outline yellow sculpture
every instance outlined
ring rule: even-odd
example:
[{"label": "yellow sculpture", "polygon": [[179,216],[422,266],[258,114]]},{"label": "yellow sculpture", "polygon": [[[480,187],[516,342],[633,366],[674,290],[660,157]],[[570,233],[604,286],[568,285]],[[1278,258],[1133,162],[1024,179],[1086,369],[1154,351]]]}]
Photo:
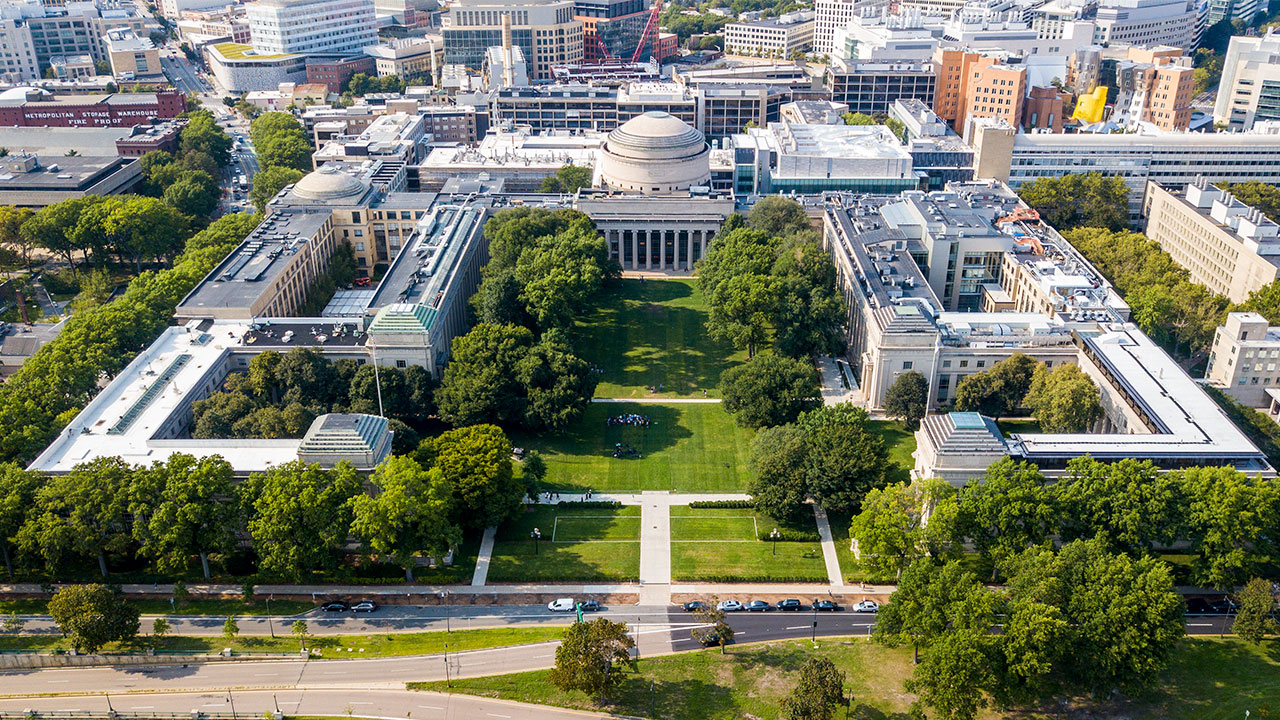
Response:
[{"label": "yellow sculpture", "polygon": [[1079,98],[1072,115],[1073,119],[1079,120],[1089,123],[1096,123],[1101,121],[1104,114],[1108,88],[1104,86],[1098,86],[1091,93],[1083,95]]}]

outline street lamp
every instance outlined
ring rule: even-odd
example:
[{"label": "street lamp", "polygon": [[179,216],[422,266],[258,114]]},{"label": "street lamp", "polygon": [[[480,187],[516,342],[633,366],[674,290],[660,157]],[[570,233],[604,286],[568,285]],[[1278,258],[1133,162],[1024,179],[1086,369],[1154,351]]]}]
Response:
[{"label": "street lamp", "polygon": [[776,543],[780,537],[780,533],[778,529],[774,528],[770,534],[769,537],[772,542],[772,552],[773,556],[776,556]]},{"label": "street lamp", "polygon": [[541,537],[541,533],[539,529],[535,527],[530,534],[531,539],[533,539],[535,546],[535,555],[539,554],[538,553],[538,544]]},{"label": "street lamp", "polygon": [[439,592],[438,596],[446,601],[446,616],[447,632],[451,632],[451,621],[450,614],[451,616],[450,607],[451,602],[450,599],[451,595],[448,590],[443,590]]}]

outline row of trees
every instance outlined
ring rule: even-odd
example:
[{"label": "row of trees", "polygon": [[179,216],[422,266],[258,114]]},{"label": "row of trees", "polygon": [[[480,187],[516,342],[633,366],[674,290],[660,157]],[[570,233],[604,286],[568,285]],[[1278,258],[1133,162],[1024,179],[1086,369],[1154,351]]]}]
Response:
[{"label": "row of trees", "polygon": [[1024,202],[1039,211],[1044,221],[1060,230],[1086,227],[1120,231],[1129,227],[1128,189],[1123,178],[1118,176],[1106,176],[1095,172],[1050,178],[1040,178],[1019,188],[1018,194]]},{"label": "row of trees", "polygon": [[560,430],[579,417],[593,394],[597,379],[595,370],[575,353],[569,332],[575,320],[590,311],[603,284],[621,274],[589,218],[577,211],[516,208],[501,211],[486,223],[484,231],[490,243],[490,260],[482,272],[482,283],[471,301],[478,323],[469,333],[453,340],[452,355],[436,397],[441,418],[455,425],[491,422],[540,430]]},{"label": "row of trees", "polygon": [[266,112],[254,119],[250,126],[250,138],[264,170],[274,167],[289,168],[305,173],[312,169],[311,146],[305,130],[300,122],[289,112]]},{"label": "row of trees", "polygon": [[98,391],[103,380],[109,380],[168,326],[175,306],[256,224],[256,216],[237,214],[218,219],[186,242],[185,248],[169,269],[139,274],[120,298],[72,317],[59,337],[45,345],[0,387],[0,458],[27,463],[55,436]]},{"label": "row of trees", "polygon": [[713,338],[746,350],[751,357],[772,337],[774,350],[794,358],[838,352],[842,344],[842,327],[848,313],[843,299],[836,290],[835,273],[829,254],[823,250],[802,206],[782,196],[770,196],[755,204],[744,222],[740,215],[731,216],[698,266],[699,284],[709,305],[708,332]]},{"label": "row of trees", "polygon": [[334,571],[345,559],[350,542],[359,541],[368,555],[403,567],[410,581],[418,556],[440,557],[460,544],[462,531],[498,524],[517,512],[526,489],[513,475],[510,443],[499,427],[484,425],[451,430],[424,441],[412,455],[392,456],[363,481],[353,468],[344,464],[329,470],[295,461],[236,483],[231,465],[218,456],[201,459],[179,453],[149,466],[132,466],[116,458],[101,458],[81,465],[64,475],[46,477],[11,464],[0,465],[0,544],[10,577],[15,565],[43,569],[53,578],[85,560],[95,560],[106,578],[111,559],[138,556],[149,560],[159,574],[181,577],[198,557],[204,577],[211,577],[210,556],[226,558],[246,540],[258,558],[259,573],[298,581],[317,571]]},{"label": "row of trees", "polygon": [[[376,372],[372,364],[358,365],[355,360],[343,359],[331,362],[313,348],[297,348],[283,355],[270,351],[255,356],[250,362],[248,373],[229,375],[222,389],[193,404],[192,438],[294,438],[302,436],[317,416],[335,412],[364,413],[388,417],[395,435],[393,451],[399,453],[411,452],[416,447],[426,419],[434,414],[434,380],[424,368],[415,365],[405,368],[379,367]],[[379,405],[378,380],[381,385],[381,413]]]},{"label": "row of trees", "polygon": [[1219,588],[1232,588],[1264,573],[1270,566],[1280,535],[1280,486],[1276,481],[1246,475],[1231,468],[1193,468],[1163,473],[1152,463],[1127,460],[1106,464],[1084,456],[1070,462],[1063,476],[1050,484],[1034,465],[1004,459],[989,467],[983,479],[956,492],[940,480],[893,484],[868,492],[850,528],[863,564],[883,577],[894,577],[920,558],[957,559],[966,545],[992,564],[994,576],[1003,562],[1032,547],[1058,540],[1097,539],[1107,550],[1143,558],[1182,541],[1193,558],[1190,570],[1192,583]]}]

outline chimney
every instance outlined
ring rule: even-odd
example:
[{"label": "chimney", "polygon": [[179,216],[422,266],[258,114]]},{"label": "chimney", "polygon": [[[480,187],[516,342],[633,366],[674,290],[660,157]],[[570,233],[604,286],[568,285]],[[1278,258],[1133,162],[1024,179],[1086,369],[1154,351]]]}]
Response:
[{"label": "chimney", "polygon": [[512,32],[510,15],[505,13],[502,17],[502,28],[503,58],[504,65],[503,72],[503,85],[506,87],[512,87],[514,83],[512,43]]},{"label": "chimney", "polygon": [[437,65],[436,49],[434,45],[434,40],[428,40],[430,60],[430,69],[433,86],[439,88],[439,77]]}]

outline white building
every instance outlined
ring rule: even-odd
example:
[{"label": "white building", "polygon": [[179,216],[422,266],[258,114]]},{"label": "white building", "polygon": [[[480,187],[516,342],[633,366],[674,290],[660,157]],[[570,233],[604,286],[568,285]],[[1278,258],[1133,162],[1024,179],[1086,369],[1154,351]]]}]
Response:
[{"label": "white building", "polygon": [[1127,43],[1135,45],[1168,45],[1180,48],[1189,53],[1192,49],[1197,30],[1197,10],[1194,0],[1106,0],[1097,8],[1094,38],[1095,43]]},{"label": "white building", "polygon": [[163,15],[172,20],[177,20],[181,17],[183,12],[209,10],[227,7],[229,0],[160,0],[159,5]]},{"label": "white building", "polygon": [[1249,130],[1255,121],[1280,119],[1280,55],[1280,34],[1273,30],[1263,37],[1241,36],[1232,37],[1225,57],[1214,110],[1214,121],[1227,124],[1231,130]]},{"label": "white building", "polygon": [[788,59],[795,53],[807,52],[812,49],[815,23],[813,12],[796,11],[776,17],[745,23],[730,23],[724,27],[726,52],[731,54],[750,55]]},{"label": "white building", "polygon": [[36,80],[42,77],[37,61],[30,29],[22,20],[7,18],[0,18],[0,81],[6,84],[15,84],[31,80]]},{"label": "white building", "polygon": [[815,0],[815,19],[813,43],[814,53],[830,55],[834,50],[834,34],[837,29],[846,26],[856,18],[868,12],[878,12],[879,9],[888,7],[889,3],[884,0]]},{"label": "white building", "polygon": [[373,0],[258,0],[248,5],[251,43],[256,51],[266,54],[339,55],[360,55],[365,47],[377,44],[377,33]]},{"label": "white building", "polygon": [[1280,327],[1272,327],[1265,317],[1255,312],[1231,312],[1228,316],[1225,324],[1216,329],[1205,377],[1211,384],[1242,403],[1251,407],[1259,408],[1274,404],[1275,392],[1280,392]]},{"label": "white building", "polygon": [[842,59],[925,62],[930,60],[939,43],[945,19],[940,16],[929,16],[915,10],[896,14],[889,14],[885,12],[871,13],[856,17],[847,24],[834,30],[832,49],[826,52]]}]

